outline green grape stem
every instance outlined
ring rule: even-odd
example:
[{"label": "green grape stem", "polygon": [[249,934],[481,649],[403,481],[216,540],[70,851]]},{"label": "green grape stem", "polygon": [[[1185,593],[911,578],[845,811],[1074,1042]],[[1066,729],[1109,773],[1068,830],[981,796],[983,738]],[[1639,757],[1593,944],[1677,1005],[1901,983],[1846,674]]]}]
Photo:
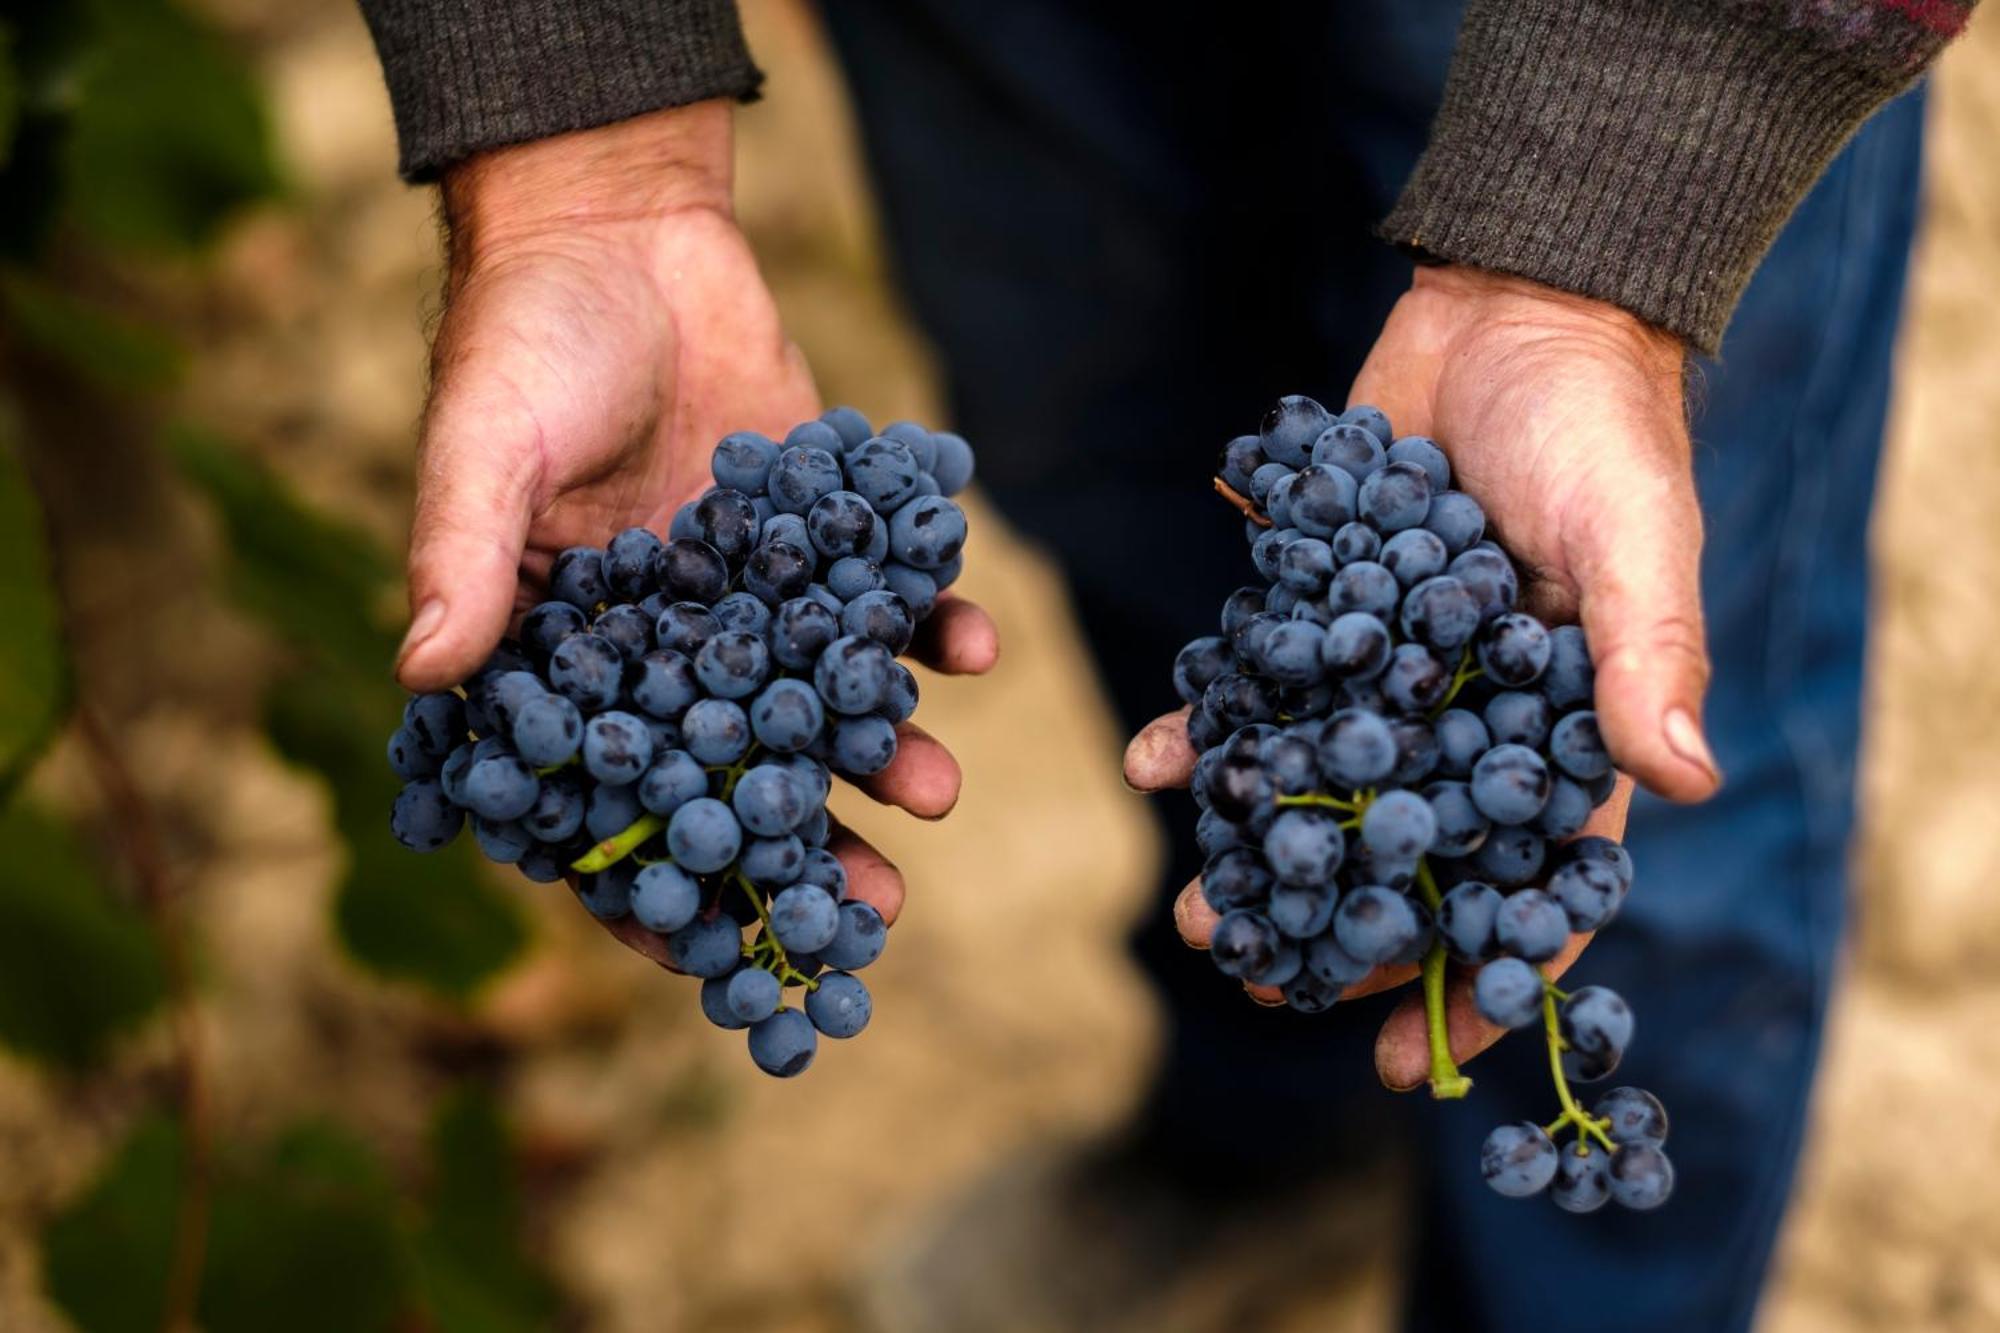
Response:
[{"label": "green grape stem", "polygon": [[1562,1113],[1543,1130],[1552,1138],[1566,1125],[1576,1126],[1580,1153],[1586,1154],[1591,1150],[1589,1140],[1594,1137],[1607,1152],[1615,1153],[1618,1147],[1609,1137],[1609,1118],[1589,1116],[1575,1100],[1562,1067],[1561,1056],[1569,1045],[1561,1035],[1557,1001],[1567,996],[1544,977],[1543,1014],[1550,1071]]},{"label": "green grape stem", "polygon": [[571,868],[580,873],[595,873],[603,871],[632,853],[638,847],[664,829],[666,821],[657,816],[645,815],[614,836],[604,840],[573,862]]},{"label": "green grape stem", "polygon": [[[1459,1069],[1451,1053],[1446,996],[1447,956],[1442,938],[1435,935],[1420,964],[1431,1066],[1429,1084],[1433,1098],[1439,1100],[1463,1099],[1474,1084]],[[1416,875],[1422,900],[1435,918],[1443,896],[1426,860],[1419,859]]]}]

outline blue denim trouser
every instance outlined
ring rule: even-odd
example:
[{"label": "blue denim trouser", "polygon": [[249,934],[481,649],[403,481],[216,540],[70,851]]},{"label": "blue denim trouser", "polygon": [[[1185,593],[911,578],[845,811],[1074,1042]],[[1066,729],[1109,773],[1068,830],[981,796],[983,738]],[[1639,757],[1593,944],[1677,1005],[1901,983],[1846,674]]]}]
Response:
[{"label": "blue denim trouser", "polygon": [[[1613,986],[1634,1002],[1639,1035],[1616,1080],[1654,1088],[1669,1103],[1680,1192],[1662,1212],[1571,1218],[1546,1203],[1500,1200],[1479,1182],[1477,1145],[1493,1123],[1553,1114],[1540,1042],[1519,1036],[1475,1063],[1472,1100],[1445,1105],[1376,1089],[1368,1052],[1386,1000],[1312,1017],[1257,1009],[1172,936],[1163,900],[1198,869],[1188,800],[1159,802],[1173,850],[1161,904],[1135,940],[1173,1022],[1151,1109],[1164,1142],[1209,1144],[1162,1167],[1269,1183],[1372,1155],[1399,1134],[1420,1166],[1406,1323],[1414,1329],[1709,1333],[1748,1325],[1791,1185],[1842,927],[1868,593],[1866,534],[1920,170],[1921,97],[1886,108],[1840,156],[1780,237],[1739,311],[1694,417],[1698,480],[1709,527],[1703,579],[1716,670],[1708,720],[1729,785],[1699,809],[1637,802],[1628,837],[1640,874],[1631,903],[1572,976]],[[1456,5],[1416,2],[1203,10],[1198,27],[1158,8],[964,0],[828,0],[828,20],[848,67],[897,272],[920,323],[939,349],[957,423],[980,447],[983,479],[1015,523],[1062,559],[1104,681],[1130,727],[1174,704],[1167,672],[1176,647],[1211,628],[1223,595],[1252,577],[1237,522],[1205,493],[1214,451],[1285,391],[1339,403],[1409,265],[1369,235],[1420,150],[1454,37]]]}]

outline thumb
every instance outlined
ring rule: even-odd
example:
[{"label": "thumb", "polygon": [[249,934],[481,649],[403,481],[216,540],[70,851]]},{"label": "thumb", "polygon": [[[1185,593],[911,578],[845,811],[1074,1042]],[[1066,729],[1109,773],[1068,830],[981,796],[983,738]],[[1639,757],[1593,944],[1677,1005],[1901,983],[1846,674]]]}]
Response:
[{"label": "thumb", "polygon": [[484,411],[470,395],[445,391],[434,399],[426,418],[407,571],[412,620],[396,663],[397,680],[412,691],[442,689],[462,681],[481,665],[503,635],[513,610],[527,534],[539,450],[533,421]]},{"label": "thumb", "polygon": [[1566,553],[1577,581],[1580,616],[1596,664],[1595,705],[1604,739],[1617,767],[1657,794],[1680,802],[1704,800],[1721,786],[1721,774],[1704,737],[1700,717],[1710,672],[1699,592],[1700,514],[1688,470],[1670,465],[1650,478],[1625,474],[1581,505],[1584,527]]}]

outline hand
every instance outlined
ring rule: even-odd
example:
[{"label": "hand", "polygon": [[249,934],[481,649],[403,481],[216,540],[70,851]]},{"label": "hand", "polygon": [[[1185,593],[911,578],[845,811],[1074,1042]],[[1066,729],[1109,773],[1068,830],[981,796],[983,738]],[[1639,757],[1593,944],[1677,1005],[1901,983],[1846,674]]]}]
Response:
[{"label": "hand", "polygon": [[[776,437],[821,409],[809,370],[783,331],[774,302],[731,212],[731,113],[724,103],[705,103],[478,155],[446,175],[444,197],[451,238],[446,307],[433,347],[433,382],[422,425],[417,500],[408,563],[412,622],[395,670],[412,691],[449,687],[478,669],[517,613],[536,602],[554,556],[567,546],[600,543],[636,523],[663,532],[674,509],[709,485],[713,443],[731,430],[754,429]],[[897,760],[862,789],[925,818],[941,818],[956,802],[961,775],[948,750],[917,728],[904,723]],[[946,597],[923,627],[912,655],[943,672],[979,674],[998,656],[997,632],[985,613],[965,599]],[[893,920],[904,898],[900,874],[877,852],[843,832],[833,846],[849,868],[852,892]],[[659,940],[613,931],[652,958]]]},{"label": "hand", "polygon": [[[1457,484],[1481,500],[1496,536],[1525,568],[1528,606],[1551,621],[1581,618],[1597,662],[1596,709],[1619,769],[1665,797],[1692,801],[1711,796],[1721,780],[1697,722],[1709,672],[1698,595],[1700,516],[1694,492],[1682,394],[1681,345],[1613,307],[1502,275],[1449,267],[1418,270],[1356,380],[1350,401],[1380,406],[1401,434],[1431,434],[1447,448]],[[1196,758],[1185,737],[1185,709],[1150,723],[1127,749],[1126,780],[1140,791],[1187,785]],[[1413,994],[1390,1015],[1376,1044],[1377,1071],[1386,1086],[1405,1091],[1423,1083],[1429,1067],[1422,1000]],[[1502,1036],[1472,1006],[1468,976],[1453,977],[1446,1000],[1454,1058],[1467,1059]],[[1200,896],[1198,880],[1176,899],[1176,923],[1189,945],[1205,948],[1217,918]],[[1622,837],[1632,785],[1628,777],[1584,831]],[[1347,991],[1345,999],[1371,994],[1415,977],[1415,967],[1382,968]],[[1560,977],[1589,940],[1577,935],[1546,970]],[[1245,987],[1261,1003],[1282,1002],[1271,988]]]}]

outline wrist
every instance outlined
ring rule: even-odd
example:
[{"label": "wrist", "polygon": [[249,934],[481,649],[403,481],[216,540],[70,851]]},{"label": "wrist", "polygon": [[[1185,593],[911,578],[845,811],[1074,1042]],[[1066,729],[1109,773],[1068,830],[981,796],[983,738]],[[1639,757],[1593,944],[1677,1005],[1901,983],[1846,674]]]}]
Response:
[{"label": "wrist", "polygon": [[1681,336],[1648,322],[1619,305],[1518,276],[1456,263],[1417,266],[1410,291],[1422,301],[1437,301],[1475,310],[1481,321],[1554,328],[1591,335],[1627,347],[1655,368],[1678,375],[1686,359],[1687,345]]},{"label": "wrist", "polygon": [[584,229],[648,224],[681,212],[700,210],[729,216],[733,210],[732,109],[728,101],[713,100],[652,112],[611,124],[489,150],[447,169],[442,179],[442,200],[454,271],[491,253]]}]

